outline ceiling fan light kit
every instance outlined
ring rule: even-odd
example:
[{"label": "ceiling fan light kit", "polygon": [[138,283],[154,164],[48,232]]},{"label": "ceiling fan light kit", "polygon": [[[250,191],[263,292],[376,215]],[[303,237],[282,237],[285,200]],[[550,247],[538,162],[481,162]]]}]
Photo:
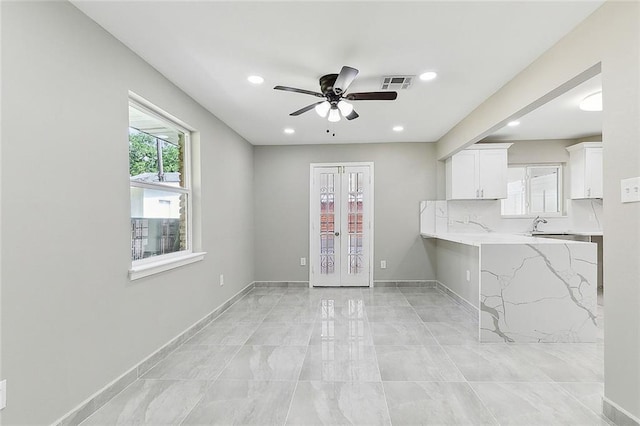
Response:
[{"label": "ceiling fan light kit", "polygon": [[327,100],[316,105],[315,108],[316,113],[321,117],[325,118],[327,115],[331,107],[331,105]]},{"label": "ceiling fan light kit", "polygon": [[393,91],[375,92],[360,92],[347,94],[347,90],[356,77],[359,71],[353,67],[343,66],[339,74],[329,74],[322,76],[319,80],[321,93],[308,90],[284,86],[275,86],[274,89],[279,90],[305,94],[321,98],[325,98],[325,100],[314,103],[291,113],[290,116],[297,116],[314,108],[318,115],[324,118],[328,116],[328,121],[333,122],[339,122],[342,116],[348,120],[352,120],[360,116],[354,109],[353,105],[345,100],[353,101],[370,100],[395,100],[397,97],[397,92]]},{"label": "ceiling fan light kit", "polygon": [[341,119],[339,110],[335,107],[332,107],[329,112],[328,121],[331,122],[337,122]]}]

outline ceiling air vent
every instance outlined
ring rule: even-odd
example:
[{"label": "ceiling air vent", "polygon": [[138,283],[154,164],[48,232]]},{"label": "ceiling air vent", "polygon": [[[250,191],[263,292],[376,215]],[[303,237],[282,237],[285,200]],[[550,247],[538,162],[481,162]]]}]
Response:
[{"label": "ceiling air vent", "polygon": [[392,91],[409,89],[415,76],[384,76],[382,79],[381,90],[388,90]]}]

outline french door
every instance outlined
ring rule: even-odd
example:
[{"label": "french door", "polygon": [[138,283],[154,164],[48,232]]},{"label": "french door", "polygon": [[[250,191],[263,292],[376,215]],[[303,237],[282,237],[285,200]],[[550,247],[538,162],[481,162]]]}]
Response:
[{"label": "french door", "polygon": [[310,219],[310,286],[368,286],[372,285],[373,201],[372,183],[373,179],[373,163],[337,163],[335,164],[311,164]]}]

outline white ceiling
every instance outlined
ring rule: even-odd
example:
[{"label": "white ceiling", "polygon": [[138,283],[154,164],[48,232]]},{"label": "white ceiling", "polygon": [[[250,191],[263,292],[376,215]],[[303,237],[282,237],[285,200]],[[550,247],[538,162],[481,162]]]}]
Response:
[{"label": "white ceiling", "polygon": [[572,89],[519,119],[520,125],[513,127],[504,127],[485,139],[490,141],[507,140],[531,140],[554,139],[575,139],[602,134],[602,112],[583,111],[579,109],[579,104],[586,96],[602,90],[602,84],[601,75],[597,75]]},{"label": "white ceiling", "polygon": [[[603,1],[581,1],[361,2],[307,2],[299,1],[279,2],[135,1],[115,2],[74,0],[76,6],[144,59],[215,115],[253,144],[287,144],[436,141],[465,116],[595,10]],[[400,92],[397,101],[360,101],[353,103],[361,118],[351,121],[344,120],[331,126],[312,111],[297,117],[289,117],[289,113],[316,101],[312,96],[272,90],[273,86],[282,85],[317,91],[319,76],[338,72],[343,64],[358,68],[360,73],[349,92],[378,90],[382,75],[413,75],[430,70],[438,71],[440,77],[430,82],[416,81],[409,90]],[[262,75],[266,83],[254,87],[245,79],[252,74]],[[284,127],[292,127],[297,132],[292,135],[283,134]],[[404,125],[403,133],[392,132],[393,125]],[[326,133],[327,128],[335,132],[335,136]]]}]

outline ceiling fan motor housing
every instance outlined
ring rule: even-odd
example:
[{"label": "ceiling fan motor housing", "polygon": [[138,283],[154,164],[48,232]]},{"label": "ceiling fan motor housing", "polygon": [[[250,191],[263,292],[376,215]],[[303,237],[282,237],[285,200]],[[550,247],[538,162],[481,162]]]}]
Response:
[{"label": "ceiling fan motor housing", "polygon": [[319,81],[322,94],[326,96],[329,102],[338,102],[341,97],[333,92],[333,87],[338,76],[338,74],[328,74],[320,77]]}]

